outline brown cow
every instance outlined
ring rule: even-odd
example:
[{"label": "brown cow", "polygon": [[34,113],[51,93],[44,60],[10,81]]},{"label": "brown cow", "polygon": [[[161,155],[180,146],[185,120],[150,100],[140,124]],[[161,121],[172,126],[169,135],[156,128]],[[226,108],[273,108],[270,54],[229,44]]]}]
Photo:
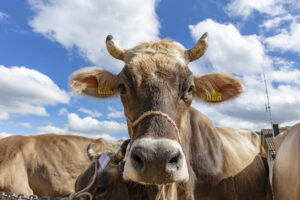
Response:
[{"label": "brown cow", "polygon": [[194,97],[209,103],[219,103],[233,98],[242,93],[243,87],[239,80],[230,75],[219,73],[213,73],[198,77],[194,77],[188,67],[188,63],[197,59],[203,55],[207,48],[207,34],[204,34],[192,49],[186,50],[181,46],[166,40],[155,42],[144,43],[128,50],[123,49],[117,45],[111,36],[107,37],[106,44],[109,52],[112,56],[125,62],[124,69],[116,76],[103,69],[97,68],[88,68],[77,71],[72,76],[70,82],[71,87],[79,93],[99,98],[106,98],[120,95],[123,104],[131,141],[130,149],[126,156],[123,176],[125,180],[146,184],[153,184],[160,185],[172,183],[180,183],[178,191],[180,199],[239,199],[243,200],[252,199],[260,200],[272,198],[270,188],[267,171],[260,155],[260,146],[258,137],[253,131],[214,127],[212,122],[201,113],[190,106]]},{"label": "brown cow", "polygon": [[273,184],[275,200],[300,200],[300,122],[289,129],[278,135],[275,139],[277,153],[275,161],[274,168]]},{"label": "brown cow", "polygon": [[65,135],[47,134],[42,135],[20,136],[12,136],[0,139],[0,191],[29,195],[35,194],[39,196],[43,196],[45,195],[53,197],[58,196],[65,196],[73,192],[74,192],[74,184],[76,179],[83,170],[89,165],[90,161],[86,154],[86,149],[89,143],[94,142],[98,151],[115,152],[122,141],[109,141],[102,139],[94,139],[78,136]]}]

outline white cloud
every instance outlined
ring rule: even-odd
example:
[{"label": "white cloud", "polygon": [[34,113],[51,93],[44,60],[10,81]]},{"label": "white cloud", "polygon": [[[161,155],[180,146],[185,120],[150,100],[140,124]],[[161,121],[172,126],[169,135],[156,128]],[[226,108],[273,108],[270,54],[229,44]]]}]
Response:
[{"label": "white cloud", "polygon": [[299,16],[300,2],[293,0],[265,0],[261,1],[249,0],[233,0],[226,6],[227,12],[230,16],[241,16],[247,18],[255,11],[266,15],[264,17],[266,20],[259,26],[264,28],[263,32],[272,30],[273,36],[268,36],[264,41],[268,48],[273,51],[279,51],[284,52],[288,51],[295,52],[300,54],[300,21],[299,23],[300,15]]},{"label": "white cloud", "polygon": [[7,137],[12,135],[12,134],[4,132],[0,132],[0,138],[2,138]]},{"label": "white cloud", "polygon": [[93,136],[95,138],[102,138],[108,140],[119,140],[115,137],[110,136],[112,135],[105,134],[102,134]]},{"label": "white cloud", "polygon": [[205,31],[209,33],[208,45],[208,49],[202,60],[207,60],[210,65],[216,70],[231,73],[238,73],[242,74],[246,73],[249,74],[258,73],[262,71],[262,66],[268,66],[270,62],[265,55],[264,47],[260,41],[259,37],[256,35],[249,35],[245,36],[241,35],[238,29],[234,25],[230,24],[223,24],[216,22],[211,19],[207,19],[202,21],[195,25],[190,25],[189,27],[192,35],[195,40],[198,40]]},{"label": "white cloud", "polygon": [[276,57],[271,57],[267,54],[264,46],[256,35],[244,36],[240,34],[237,28],[230,24],[220,24],[209,19],[190,27],[191,33],[194,39],[198,39],[205,31],[209,31],[208,49],[206,55],[201,59],[199,67],[204,66],[206,73],[213,71],[219,71],[238,74],[245,87],[245,93],[239,97],[231,101],[217,105],[210,105],[193,101],[193,105],[219,125],[240,128],[251,128],[258,131],[262,128],[270,128],[269,115],[265,110],[266,99],[265,88],[262,76],[262,68],[265,68],[273,117],[273,121],[278,123],[287,124],[300,120],[300,110],[295,108],[299,107],[300,97],[300,70],[297,69],[297,63]]},{"label": "white cloud", "polygon": [[[212,120],[219,125],[238,128],[250,128],[255,130],[259,130],[262,128],[270,128],[269,117],[269,113],[266,113],[265,105],[266,103],[266,97],[264,84],[260,75],[254,75],[250,76],[244,76],[242,79],[246,89],[245,93],[236,99],[228,102],[217,105],[209,105],[199,102],[195,102],[192,104]],[[299,107],[300,97],[300,91],[299,86],[284,85],[280,85],[276,89],[269,81],[268,86],[271,106],[272,110],[273,122],[281,124],[286,124],[295,123],[292,121],[300,121],[300,110],[295,108]]]},{"label": "white cloud", "polygon": [[282,83],[296,84],[296,85],[300,86],[300,70],[294,69],[287,67],[283,67],[278,70],[275,70],[270,73],[270,77],[272,81]]},{"label": "white cloud", "polygon": [[67,134],[67,130],[65,129],[56,127],[52,125],[46,125],[48,126],[44,126],[38,127],[38,130],[42,133],[50,133],[63,134]]},{"label": "white cloud", "polygon": [[91,137],[102,137],[106,139],[116,139],[115,137],[111,136],[112,134],[119,133],[127,133],[127,125],[124,123],[122,123],[114,121],[106,121],[108,120],[100,121],[92,117],[88,117],[80,118],[77,114],[73,113],[69,113],[68,116],[68,123],[62,126],[63,127],[58,127],[51,125],[44,126],[38,127],[38,130],[42,133],[51,133],[66,134],[79,135]]},{"label": "white cloud", "polygon": [[0,21],[7,19],[9,16],[6,14],[2,12],[0,12]]},{"label": "white cloud", "polygon": [[112,34],[116,39],[124,48],[128,48],[146,40],[157,39],[159,34],[159,23],[155,11],[157,0],[151,0],[144,1],[136,0],[101,0],[97,1],[83,0],[62,0],[58,1],[52,0],[47,1],[33,0],[29,0],[29,4],[35,13],[35,16],[28,22],[34,31],[42,34],[50,40],[59,42],[68,49],[77,48],[82,56],[86,58],[94,64],[119,71],[122,65],[108,55],[105,45],[105,39],[107,35]]},{"label": "white cloud", "polygon": [[264,28],[268,31],[272,29],[274,29],[278,27],[284,23],[285,22],[289,21],[293,21],[297,19],[299,17],[297,16],[298,17],[292,16],[292,15],[288,13],[288,14],[272,18],[265,21],[259,26]]},{"label": "white cloud", "polygon": [[63,115],[69,112],[67,110],[66,108],[61,108],[58,113],[58,115]]},{"label": "white cloud", "polygon": [[16,66],[8,68],[4,66],[0,65],[0,92],[1,96],[0,101],[0,119],[8,119],[11,113],[17,114],[28,115],[49,116],[44,106],[51,105],[55,105],[59,103],[68,103],[70,98],[68,94],[64,91],[59,88],[49,77],[33,69],[29,69],[25,67],[18,67]]},{"label": "white cloud", "polygon": [[286,13],[286,11],[283,5],[289,2],[289,0],[232,0],[226,7],[227,14],[231,16],[241,16],[245,18],[247,18],[255,11],[259,12],[263,14],[266,14],[274,16],[280,14]]},{"label": "white cloud", "polygon": [[293,21],[290,25],[289,30],[285,29],[281,29],[279,34],[266,38],[265,41],[268,46],[271,50],[278,50],[282,52],[291,51],[300,54],[300,23],[294,22]]},{"label": "white cloud", "polygon": [[110,112],[106,115],[110,118],[120,118],[124,117],[124,115],[123,111],[119,111],[114,108],[115,107],[109,106],[108,105],[108,109]]},{"label": "white cloud", "polygon": [[95,119],[91,117],[80,118],[77,114],[73,113],[69,113],[71,114],[68,114],[68,127],[70,131],[79,132],[90,134],[100,134],[98,133],[107,134],[118,133],[127,132],[127,126],[125,123],[121,123],[114,121],[100,121]]},{"label": "white cloud", "polygon": [[5,120],[9,119],[9,114],[7,112],[1,111],[0,112],[0,120]]},{"label": "white cloud", "polygon": [[91,110],[84,108],[80,107],[82,108],[79,108],[79,111],[84,113],[93,117],[98,117],[102,116],[102,113],[99,112],[95,110]]},{"label": "white cloud", "polygon": [[27,128],[31,129],[32,127],[32,125],[30,123],[26,122],[21,122],[23,123],[19,123],[19,125],[24,127]]}]

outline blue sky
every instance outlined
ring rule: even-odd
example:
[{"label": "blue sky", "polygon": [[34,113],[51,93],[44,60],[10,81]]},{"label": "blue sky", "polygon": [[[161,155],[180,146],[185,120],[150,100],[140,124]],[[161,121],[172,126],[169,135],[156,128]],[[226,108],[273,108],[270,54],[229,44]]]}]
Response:
[{"label": "blue sky", "polygon": [[118,73],[124,64],[112,58],[105,50],[105,36],[111,33],[122,46],[129,48],[143,41],[170,38],[190,49],[204,32],[209,32],[209,48],[204,57],[189,66],[196,76],[215,71],[234,74],[240,78],[245,86],[245,93],[233,101],[215,106],[194,101],[193,106],[204,113],[218,125],[242,128],[251,128],[256,130],[269,127],[268,115],[265,111],[266,100],[262,75],[262,68],[266,73],[274,122],[283,126],[295,124],[300,121],[300,105],[300,3],[292,0],[271,0],[263,1],[239,0],[219,1],[215,0],[201,1],[189,0],[185,1],[163,0],[159,1],[151,0],[146,1],[132,0],[102,0],[98,1],[86,0],[31,0],[25,1],[5,0],[0,2],[0,111],[0,137],[15,134],[32,134],[52,132],[63,134],[76,134],[94,137],[119,138],[128,137],[122,105],[119,99],[100,100],[79,96],[72,93],[68,85],[69,76],[75,71],[86,66],[95,66],[104,68],[114,73]]}]

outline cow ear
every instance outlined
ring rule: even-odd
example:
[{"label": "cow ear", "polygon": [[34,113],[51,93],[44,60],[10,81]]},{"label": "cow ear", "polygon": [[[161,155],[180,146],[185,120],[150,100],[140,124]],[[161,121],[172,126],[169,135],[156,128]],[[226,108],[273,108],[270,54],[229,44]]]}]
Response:
[{"label": "cow ear", "polygon": [[88,186],[89,182],[90,183],[93,176],[95,172],[95,162],[97,162],[97,160],[93,161],[92,161],[88,167],[80,174],[76,180],[75,185],[75,190],[76,192],[80,191]]},{"label": "cow ear", "polygon": [[193,95],[200,99],[200,100],[204,101],[208,103],[219,103],[233,98],[236,97],[243,92],[243,86],[241,82],[236,78],[231,75],[229,75],[221,73],[211,73],[206,75],[198,77],[194,77],[194,82],[196,89]]},{"label": "cow ear", "polygon": [[118,76],[114,75],[107,71],[103,69],[99,68],[85,68],[75,72],[71,77],[69,83],[71,88],[77,92],[77,93],[99,98],[108,98],[119,94],[118,89],[118,84],[119,80]]}]

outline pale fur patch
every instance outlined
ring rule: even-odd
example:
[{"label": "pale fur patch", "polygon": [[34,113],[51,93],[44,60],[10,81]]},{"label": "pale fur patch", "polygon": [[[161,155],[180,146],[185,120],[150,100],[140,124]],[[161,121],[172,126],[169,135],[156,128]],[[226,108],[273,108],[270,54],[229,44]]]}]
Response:
[{"label": "pale fur patch", "polygon": [[156,147],[158,147],[168,149],[171,147],[178,149],[180,153],[183,157],[183,159],[181,159],[182,165],[180,166],[182,166],[177,172],[174,177],[175,177],[176,182],[184,182],[188,181],[189,177],[187,165],[185,156],[181,147],[179,143],[176,141],[170,139],[164,138],[155,139],[151,138],[142,138],[134,141],[129,152],[127,154],[126,152],[125,161],[126,159],[123,175],[124,180],[129,180],[144,183],[139,180],[140,179],[138,174],[133,167],[130,158],[132,151],[133,148],[137,146],[142,147],[144,147],[150,149],[156,149]]},{"label": "pale fur patch", "polygon": [[169,40],[164,40],[156,42],[151,42],[143,43],[133,48],[126,51],[124,55],[124,62],[128,64],[133,62],[136,60],[142,60],[145,58],[150,58],[155,62],[160,62],[160,57],[164,57],[166,59],[175,60],[185,66],[186,66],[188,62],[187,61],[185,57],[185,50],[183,46]]},{"label": "pale fur patch", "polygon": [[230,177],[234,177],[236,175],[252,163],[257,155],[260,155],[261,145],[259,140],[259,136],[256,133],[249,129],[236,129],[224,127],[216,127],[222,142],[224,150],[224,156],[226,160],[225,165],[227,165],[227,170],[223,174],[223,179]]}]

